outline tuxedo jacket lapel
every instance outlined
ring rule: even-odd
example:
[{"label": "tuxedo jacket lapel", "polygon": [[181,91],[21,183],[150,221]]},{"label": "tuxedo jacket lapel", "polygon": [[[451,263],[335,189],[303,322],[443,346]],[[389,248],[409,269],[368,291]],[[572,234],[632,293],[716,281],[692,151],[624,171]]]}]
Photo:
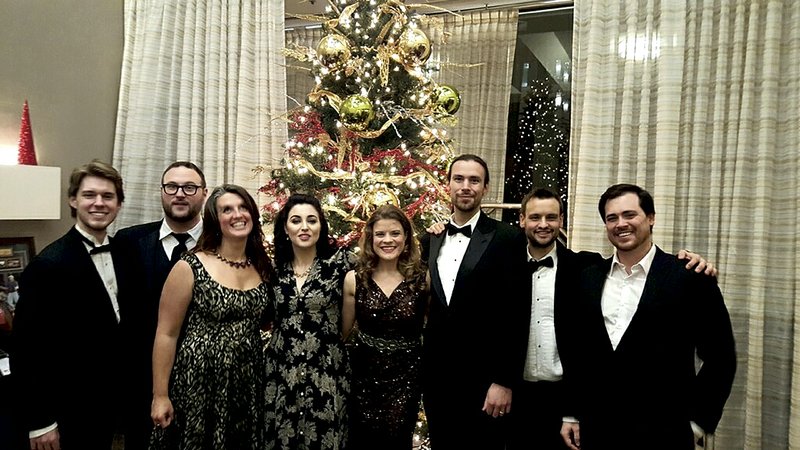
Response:
[{"label": "tuxedo jacket lapel", "polygon": [[590,276],[586,277],[586,284],[583,291],[586,296],[590,322],[587,325],[593,329],[598,329],[598,338],[604,339],[603,346],[612,352],[614,351],[605,324],[602,308],[602,294],[607,275],[610,271],[612,259],[610,258],[603,261],[603,263],[589,269]]},{"label": "tuxedo jacket lapel", "polygon": [[[84,243],[83,243],[81,234],[73,227],[67,235],[68,237],[65,250],[75,262],[76,266],[81,268],[81,272],[85,273],[86,278],[83,283],[84,288],[88,294],[80,297],[96,303],[105,303],[100,307],[108,311],[116,324],[117,321],[115,312],[103,280],[98,272]],[[84,304],[84,308],[96,308],[93,306]],[[119,270],[117,267],[117,261],[115,261],[115,272]],[[76,302],[79,306],[82,302]],[[117,278],[117,283],[119,287],[119,281]],[[112,262],[114,257],[112,252]]]},{"label": "tuxedo jacket lapel", "polygon": [[450,304],[453,305],[462,294],[459,289],[470,284],[463,281],[468,278],[482,258],[494,236],[496,231],[494,224],[490,219],[481,212],[479,220],[474,229],[457,274],[453,294],[452,292]]},{"label": "tuxedo jacket lapel", "polygon": [[435,294],[435,296],[443,305],[447,306],[446,296],[440,279],[437,260],[446,235],[446,232],[438,235],[430,235],[430,239],[429,268],[431,276],[432,288]]},{"label": "tuxedo jacket lapel", "polygon": [[[162,243],[159,239],[160,228],[154,230],[148,234],[142,245],[143,245],[142,251],[145,256],[145,260],[151,263],[146,265],[145,270],[149,271],[148,280],[157,280],[156,283],[163,285],[167,275],[171,269],[172,265],[164,250]],[[160,287],[157,292],[160,294]]]},{"label": "tuxedo jacket lapel", "polygon": [[[632,318],[630,324],[621,338],[617,348],[619,350],[624,347],[625,342],[630,339],[635,339],[637,330],[642,322],[647,323],[651,314],[657,314],[653,310],[659,302],[660,292],[664,291],[664,286],[668,286],[672,283],[670,279],[672,271],[670,266],[667,262],[668,258],[664,258],[665,254],[658,247],[656,253],[647,276],[641,297],[640,297],[637,309]],[[627,337],[630,335],[634,337]]]},{"label": "tuxedo jacket lapel", "polygon": [[478,263],[481,259],[494,235],[495,231],[493,230],[485,234],[478,229],[473,234],[460,266],[459,269],[456,281],[457,286],[462,278],[468,277]]}]

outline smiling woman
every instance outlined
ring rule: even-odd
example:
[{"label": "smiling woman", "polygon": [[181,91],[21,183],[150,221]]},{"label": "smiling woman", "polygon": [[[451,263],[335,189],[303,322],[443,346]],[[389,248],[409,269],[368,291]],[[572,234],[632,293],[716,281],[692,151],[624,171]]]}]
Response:
[{"label": "smiling woman", "polygon": [[258,215],[258,209],[252,197],[240,186],[224,185],[213,190],[205,206],[203,231],[194,250],[184,254],[169,274],[162,292],[153,358],[153,400],[151,414],[155,428],[152,448],[218,448],[263,449],[263,397],[254,396],[252,392],[263,393],[264,360],[260,332],[271,304],[271,262],[264,249],[262,229],[252,222]]},{"label": "smiling woman", "polygon": [[271,338],[267,348],[266,413],[267,449],[340,449],[346,447],[348,432],[348,402],[350,391],[350,369],[344,345],[340,338],[339,328],[341,317],[342,285],[344,276],[351,266],[347,249],[335,251],[331,244],[328,224],[319,201],[313,195],[293,194],[276,216],[274,227],[277,282],[274,288],[274,304],[275,314]]},{"label": "smiling woman", "polygon": [[351,353],[353,376],[352,424],[350,448],[357,450],[374,448],[411,449],[421,394],[420,378],[422,353],[421,335],[429,296],[429,278],[421,263],[420,252],[411,223],[402,210],[392,205],[385,205],[378,208],[367,222],[360,242],[361,251],[356,271],[349,271],[345,278],[342,329],[343,337],[347,340],[357,321],[359,330],[353,334],[354,346]]}]

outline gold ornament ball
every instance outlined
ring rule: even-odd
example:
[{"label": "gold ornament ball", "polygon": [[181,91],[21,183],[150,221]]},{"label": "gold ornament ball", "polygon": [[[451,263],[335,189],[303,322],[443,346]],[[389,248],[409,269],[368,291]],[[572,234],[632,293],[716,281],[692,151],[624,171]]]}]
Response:
[{"label": "gold ornament ball", "polygon": [[423,31],[417,28],[407,28],[402,34],[399,39],[398,45],[400,54],[407,63],[418,64],[422,64],[429,58],[431,51],[431,45],[429,39]]},{"label": "gold ornament ball", "polygon": [[321,64],[329,68],[333,68],[347,61],[351,57],[351,53],[348,41],[345,37],[337,34],[329,34],[320,41],[317,48],[317,53]]},{"label": "gold ornament ball", "polygon": [[347,97],[341,104],[339,112],[341,122],[349,129],[356,131],[361,131],[365,130],[375,115],[373,105],[369,99],[360,95],[355,94]]},{"label": "gold ornament ball", "polygon": [[456,89],[447,85],[439,85],[435,91],[435,104],[443,109],[451,115],[456,113],[460,106],[460,95]]}]

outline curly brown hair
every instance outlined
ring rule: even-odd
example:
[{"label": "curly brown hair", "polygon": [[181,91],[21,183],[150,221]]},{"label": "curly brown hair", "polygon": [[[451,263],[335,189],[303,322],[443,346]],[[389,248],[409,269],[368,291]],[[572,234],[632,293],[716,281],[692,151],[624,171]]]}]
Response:
[{"label": "curly brown hair", "polygon": [[393,205],[383,205],[378,208],[367,221],[362,235],[359,241],[361,251],[358,255],[356,271],[362,283],[366,284],[377,266],[379,259],[373,248],[373,237],[375,224],[380,220],[395,220],[400,223],[405,234],[404,248],[398,260],[398,269],[406,280],[415,279],[426,272],[422,264],[420,248],[411,222],[401,209]]}]

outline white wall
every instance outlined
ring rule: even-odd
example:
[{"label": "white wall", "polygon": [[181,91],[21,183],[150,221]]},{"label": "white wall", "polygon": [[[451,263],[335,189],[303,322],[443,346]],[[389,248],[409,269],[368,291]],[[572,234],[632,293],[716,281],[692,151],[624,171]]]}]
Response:
[{"label": "white wall", "polygon": [[[32,128],[38,163],[42,165],[61,167],[62,194],[66,195],[66,184],[72,169],[95,158],[111,162],[123,45],[123,0],[0,0],[0,146],[17,145],[22,108],[25,98],[29,101]],[[34,237],[37,252],[59,237],[74,223],[64,197],[60,220],[28,220],[0,221],[0,237]]]}]

